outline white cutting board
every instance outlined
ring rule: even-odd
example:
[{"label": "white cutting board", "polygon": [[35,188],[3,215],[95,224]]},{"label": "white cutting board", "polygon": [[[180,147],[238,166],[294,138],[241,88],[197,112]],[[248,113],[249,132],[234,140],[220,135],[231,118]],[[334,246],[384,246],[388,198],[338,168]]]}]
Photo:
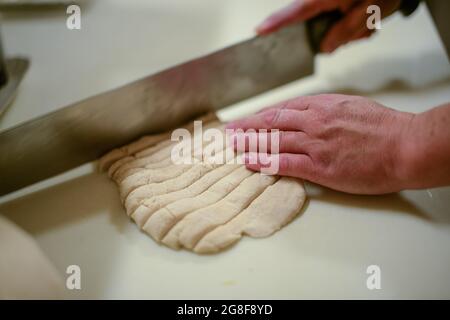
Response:
[{"label": "white cutting board", "polygon": [[[31,233],[62,274],[68,265],[80,265],[82,273],[82,290],[66,292],[70,298],[424,298],[450,298],[450,188],[406,192],[384,196],[357,196],[344,194],[308,184],[309,201],[300,216],[283,230],[268,239],[245,239],[226,252],[211,256],[200,256],[187,252],[177,252],[158,245],[139,231],[127,218],[119,202],[115,186],[105,175],[94,173],[92,165],[87,165],[57,178],[0,199],[0,212]],[[0,122],[3,129],[60,107],[250,36],[253,28],[262,18],[288,1],[248,1],[171,0],[135,1],[83,1],[81,31],[66,30],[64,10],[3,14],[2,31],[6,53],[27,55],[33,60],[17,98]],[[349,46],[332,56],[319,58],[316,76],[302,80],[220,112],[221,119],[228,120],[253,112],[271,103],[298,95],[325,92],[341,92],[366,95],[394,108],[418,112],[450,100],[450,72],[448,63],[427,11],[423,7],[407,21],[398,15],[383,24],[383,30],[371,40]],[[381,270],[381,290],[368,290],[366,286],[368,265],[378,265]]]}]

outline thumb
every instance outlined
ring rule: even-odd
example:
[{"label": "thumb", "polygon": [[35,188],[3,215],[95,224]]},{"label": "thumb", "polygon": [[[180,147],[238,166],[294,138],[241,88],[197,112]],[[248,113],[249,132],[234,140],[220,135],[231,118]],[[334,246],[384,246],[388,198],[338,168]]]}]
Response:
[{"label": "thumb", "polygon": [[266,18],[260,25],[256,27],[256,32],[259,34],[267,34],[273,32],[282,27],[292,23],[300,21],[304,21],[316,15],[320,12],[322,6],[321,1],[311,0],[297,0],[292,3]]},{"label": "thumb", "polygon": [[360,38],[360,35],[365,35],[367,31],[366,20],[366,13],[364,5],[359,5],[350,10],[343,18],[334,25],[332,27],[327,33],[322,41],[321,46],[321,52],[332,52],[340,46],[345,44],[353,40]]}]

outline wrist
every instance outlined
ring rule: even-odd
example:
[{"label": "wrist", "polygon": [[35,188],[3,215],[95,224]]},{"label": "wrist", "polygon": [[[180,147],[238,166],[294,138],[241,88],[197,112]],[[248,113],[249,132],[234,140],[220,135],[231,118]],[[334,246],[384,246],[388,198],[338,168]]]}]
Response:
[{"label": "wrist", "polygon": [[429,112],[424,112],[413,116],[402,136],[400,149],[401,165],[402,168],[400,170],[403,189],[421,189],[436,186],[440,180],[441,170],[435,170],[440,168],[439,150],[444,147],[432,138],[435,136],[433,125],[433,114]]},{"label": "wrist", "polygon": [[424,157],[423,146],[420,138],[421,116],[420,114],[404,113],[405,118],[402,125],[398,127],[399,131],[396,148],[393,149],[396,154],[396,163],[395,167],[397,182],[399,190],[410,189],[416,189],[421,187],[420,182],[421,182],[420,173],[423,169],[422,158]]}]

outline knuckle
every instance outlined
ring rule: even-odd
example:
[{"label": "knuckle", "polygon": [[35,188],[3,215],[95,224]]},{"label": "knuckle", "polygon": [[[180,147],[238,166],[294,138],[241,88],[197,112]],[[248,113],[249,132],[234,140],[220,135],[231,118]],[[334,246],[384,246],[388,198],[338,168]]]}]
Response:
[{"label": "knuckle", "polygon": [[319,163],[322,168],[326,169],[330,168],[330,164],[332,163],[332,154],[329,152],[325,150],[318,150],[315,154],[314,159],[315,157],[315,162]]},{"label": "knuckle", "polygon": [[335,117],[333,109],[321,108],[316,111],[314,116],[314,120],[316,123],[321,125],[330,123],[334,118]]},{"label": "knuckle", "polygon": [[280,116],[283,109],[279,108],[275,108],[277,109],[270,110],[265,113],[263,117],[264,119],[265,124],[270,127],[277,127]]},{"label": "knuckle", "polygon": [[279,167],[280,171],[281,171],[285,173],[290,171],[291,167],[291,165],[289,157],[283,156],[279,158]]},{"label": "knuckle", "polygon": [[309,102],[303,97],[304,98],[299,98],[288,100],[287,100],[283,106],[284,109],[290,109],[304,111],[309,109]]},{"label": "knuckle", "polygon": [[336,107],[343,109],[352,107],[355,103],[357,103],[363,99],[360,97],[354,96],[356,97],[350,96],[345,96],[344,98],[337,102]]}]

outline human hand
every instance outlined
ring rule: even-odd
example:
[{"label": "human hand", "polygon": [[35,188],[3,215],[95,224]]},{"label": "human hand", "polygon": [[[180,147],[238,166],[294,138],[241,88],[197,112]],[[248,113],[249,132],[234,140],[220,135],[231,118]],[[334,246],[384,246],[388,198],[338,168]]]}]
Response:
[{"label": "human hand", "polygon": [[[374,101],[363,97],[333,94],[299,97],[270,107],[250,117],[232,122],[226,128],[231,129],[257,129],[279,129],[279,169],[278,174],[302,178],[343,192],[362,194],[378,194],[394,192],[407,188],[406,182],[409,170],[406,152],[403,148],[409,138],[408,131],[415,115],[411,113],[400,112],[383,106]],[[241,143],[249,138],[244,134],[236,134],[234,141],[235,145],[245,145],[244,160],[249,169],[260,171],[264,166],[262,159],[267,158],[267,154],[248,153],[248,143]]]},{"label": "human hand", "polygon": [[369,5],[377,5],[380,7],[382,18],[388,16],[397,10],[401,4],[401,0],[296,0],[291,4],[270,16],[259,25],[256,29],[258,34],[267,34],[287,25],[297,22],[305,21],[325,12],[336,10],[341,11],[345,16],[333,26],[327,33],[321,44],[320,50],[323,52],[332,52],[342,45],[354,40],[365,38],[369,37],[374,31],[367,28],[366,23],[368,16],[366,12]]}]

